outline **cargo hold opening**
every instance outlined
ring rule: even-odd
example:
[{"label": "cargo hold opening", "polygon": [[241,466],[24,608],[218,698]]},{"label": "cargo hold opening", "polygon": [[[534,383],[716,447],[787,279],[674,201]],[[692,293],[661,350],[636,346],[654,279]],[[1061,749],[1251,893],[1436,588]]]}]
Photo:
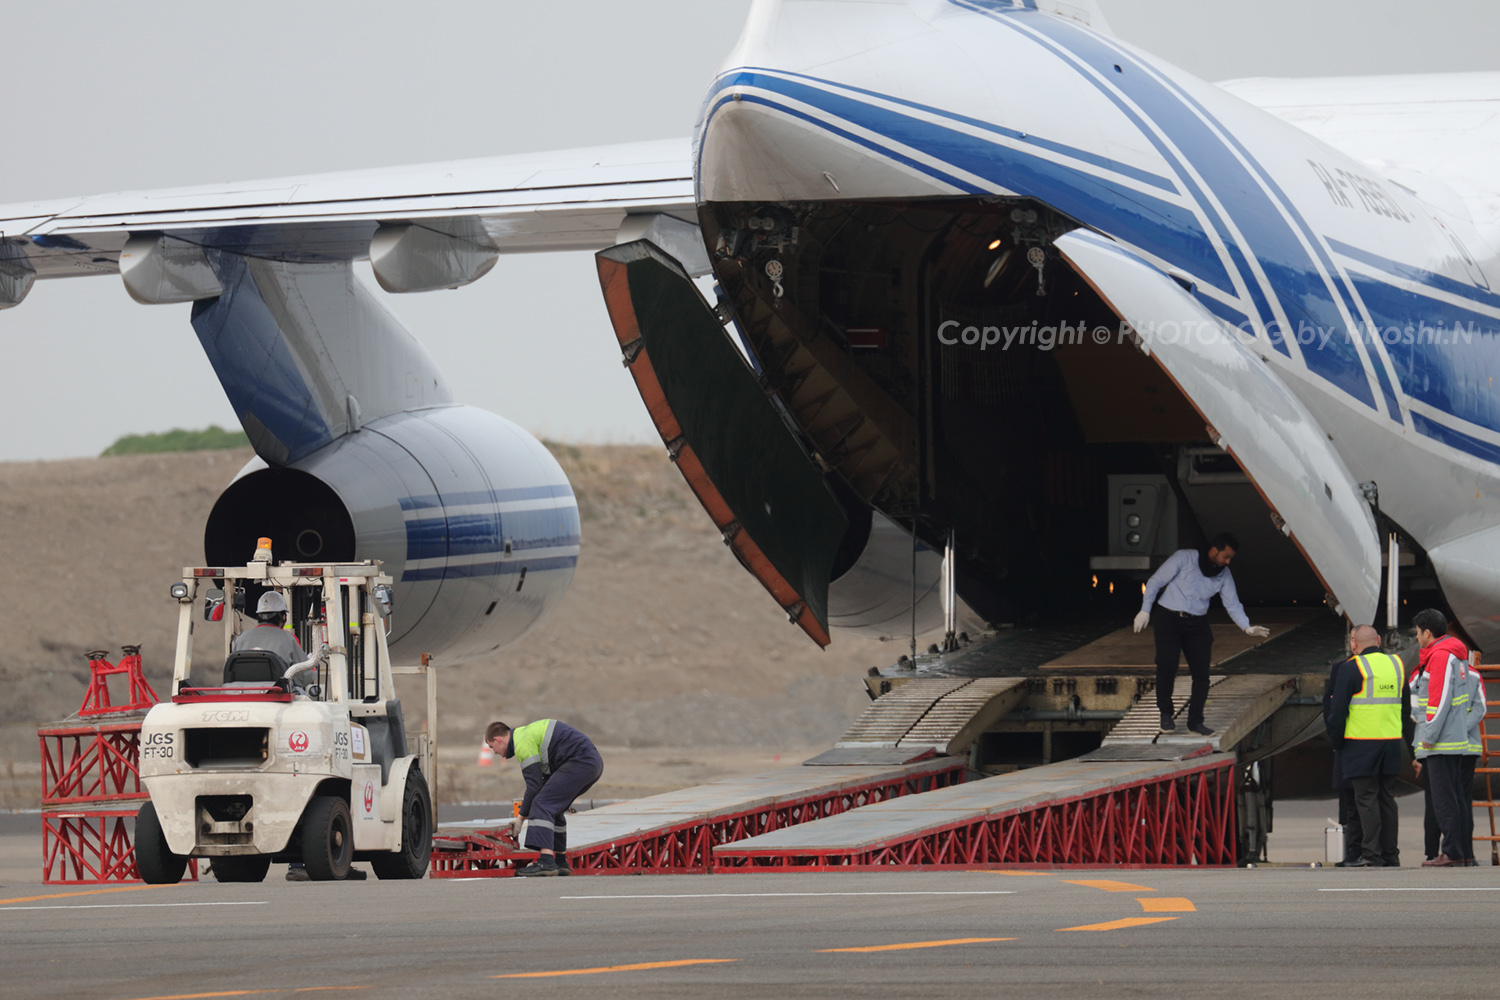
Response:
[{"label": "cargo hold opening", "polygon": [[1151,571],[1177,548],[1200,546],[1226,530],[1241,542],[1233,574],[1245,604],[1319,605],[1324,591],[1299,550],[1276,526],[1270,508],[1232,457],[1213,444],[1204,420],[1160,366],[1135,346],[1132,333],[1064,261],[1051,256],[1041,270],[1029,265],[996,295],[981,282],[938,278],[931,297],[932,327],[946,333],[925,339],[930,391],[928,435],[935,495],[949,515],[970,559],[960,570],[959,591],[996,622],[1069,615],[1088,609],[1129,616]]},{"label": "cargo hold opening", "polygon": [[[1111,309],[1056,251],[1053,242],[1079,225],[1033,200],[998,198],[913,201],[711,205],[700,213],[722,286],[761,372],[832,477],[939,552],[953,533],[958,596],[992,623],[1042,622],[1085,615],[1129,617],[1139,605],[1141,584],[1166,555],[1228,530],[1242,543],[1233,570],[1241,598],[1248,604],[1321,605],[1325,592],[1297,547],[1279,531],[1263,498],[1229,455],[1215,447],[1202,417],[1154,360],[1140,352]],[[872,477],[877,445],[895,453]],[[882,431],[878,443],[860,435],[873,425]]]}]

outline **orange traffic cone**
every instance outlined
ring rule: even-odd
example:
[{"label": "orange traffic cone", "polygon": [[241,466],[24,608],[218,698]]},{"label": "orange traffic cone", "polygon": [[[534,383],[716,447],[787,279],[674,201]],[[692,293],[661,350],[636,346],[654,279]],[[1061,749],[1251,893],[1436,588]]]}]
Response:
[{"label": "orange traffic cone", "polygon": [[487,767],[492,766],[493,756],[493,750],[487,745],[482,745],[478,756],[477,765],[481,767]]}]

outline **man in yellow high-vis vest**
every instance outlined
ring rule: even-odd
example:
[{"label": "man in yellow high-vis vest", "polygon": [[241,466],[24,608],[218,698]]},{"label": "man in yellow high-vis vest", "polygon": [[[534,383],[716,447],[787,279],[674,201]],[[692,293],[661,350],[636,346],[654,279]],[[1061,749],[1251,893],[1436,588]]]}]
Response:
[{"label": "man in yellow high-vis vest", "polygon": [[1345,859],[1345,867],[1399,867],[1398,817],[1394,794],[1395,778],[1405,764],[1405,742],[1403,738],[1404,707],[1409,697],[1400,660],[1379,651],[1379,635],[1371,626],[1363,625],[1354,627],[1350,636],[1351,657],[1341,665],[1335,677],[1327,720],[1329,735],[1337,752],[1343,776],[1351,783],[1363,833],[1362,856]]}]

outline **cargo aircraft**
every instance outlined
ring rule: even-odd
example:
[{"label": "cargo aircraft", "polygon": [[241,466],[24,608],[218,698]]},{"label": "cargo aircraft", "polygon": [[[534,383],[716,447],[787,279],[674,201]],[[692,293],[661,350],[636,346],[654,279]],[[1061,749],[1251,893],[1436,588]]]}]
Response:
[{"label": "cargo aircraft", "polygon": [[[1171,549],[1227,528],[1243,538],[1239,588],[1249,601],[1322,603],[1355,623],[1376,620],[1382,594],[1447,605],[1480,648],[1500,642],[1500,176],[1500,74],[1204,82],[1115,37],[1092,0],[755,0],[740,41],[708,86],[691,139],[0,207],[0,307],[20,306],[36,279],[116,274],[141,304],[193,302],[192,325],[257,453],[212,508],[204,536],[208,562],[243,563],[259,535],[275,536],[279,556],[305,561],[381,558],[397,583],[396,658],[429,652],[456,663],[499,648],[534,627],[567,590],[580,545],[577,503],[557,462],[516,424],[458,402],[427,354],[352,271],[364,259],[390,295],[451,288],[479,280],[506,254],[592,249],[623,359],[669,451],[729,545],[796,624],[822,645],[836,628],[886,634],[952,623],[957,601],[988,622],[1020,621],[1086,605],[1105,585],[1129,595]],[[1392,592],[1381,561],[1406,567]]]}]

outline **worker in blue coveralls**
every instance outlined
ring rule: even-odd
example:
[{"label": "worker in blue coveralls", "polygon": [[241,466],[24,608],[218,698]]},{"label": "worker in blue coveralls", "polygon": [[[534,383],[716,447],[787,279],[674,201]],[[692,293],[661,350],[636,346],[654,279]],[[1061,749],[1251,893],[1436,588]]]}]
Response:
[{"label": "worker in blue coveralls", "polygon": [[602,773],[602,760],[595,745],[585,734],[562,722],[546,718],[514,729],[499,721],[488,724],[484,742],[500,759],[516,757],[526,783],[519,816],[525,824],[525,848],[539,851],[538,860],[517,870],[518,877],[571,875],[566,852],[566,814],[578,797],[594,785]]}]

